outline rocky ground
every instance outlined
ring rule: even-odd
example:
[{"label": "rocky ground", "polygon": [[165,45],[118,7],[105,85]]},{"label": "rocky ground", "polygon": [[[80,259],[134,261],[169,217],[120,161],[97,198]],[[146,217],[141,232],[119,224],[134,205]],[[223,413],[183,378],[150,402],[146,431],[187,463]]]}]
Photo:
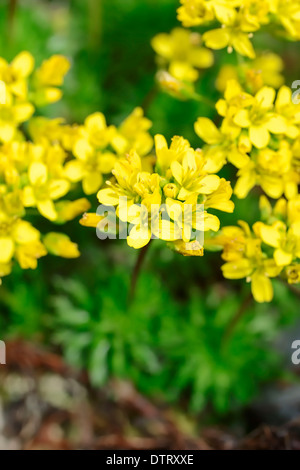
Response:
[{"label": "rocky ground", "polygon": [[234,432],[231,424],[228,432],[226,426],[201,426],[201,418],[191,419],[184,412],[151,401],[141,395],[127,382],[113,381],[101,390],[92,390],[85,374],[77,374],[69,368],[59,356],[27,343],[15,341],[7,344],[7,365],[0,366],[0,449],[101,449],[112,450],[123,449],[134,450],[147,449],[156,450],[163,449],[168,450],[253,449],[291,449],[300,450],[300,393],[298,387],[278,387],[270,390],[245,413],[245,421],[255,429],[246,435],[238,426]]}]

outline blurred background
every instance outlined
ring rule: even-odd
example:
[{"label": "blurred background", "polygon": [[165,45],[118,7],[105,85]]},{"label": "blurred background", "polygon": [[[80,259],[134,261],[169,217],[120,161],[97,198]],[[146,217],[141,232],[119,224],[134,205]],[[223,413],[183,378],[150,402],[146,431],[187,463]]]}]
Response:
[{"label": "blurred background", "polygon": [[[275,298],[272,304],[257,305],[249,299],[249,284],[222,279],[220,253],[206,253],[204,258],[185,258],[172,252],[162,243],[155,241],[148,252],[137,286],[135,298],[129,306],[127,300],[130,282],[137,255],[124,241],[99,241],[94,230],[81,227],[76,219],[63,228],[79,246],[82,256],[75,261],[48,257],[40,260],[38,271],[22,271],[16,267],[0,288],[0,338],[7,343],[7,366],[0,366],[0,448],[97,448],[102,449],[177,448],[284,448],[286,434],[300,447],[297,426],[284,424],[300,415],[299,369],[291,365],[291,342],[300,338],[299,317],[299,292],[292,292],[283,283],[275,282]],[[196,148],[200,142],[192,128],[198,116],[210,116],[212,111],[204,105],[191,101],[180,101],[155,89],[156,60],[150,42],[155,33],[168,32],[176,25],[177,0],[0,0],[0,55],[9,61],[22,50],[29,50],[39,63],[53,54],[64,54],[72,61],[72,68],[65,81],[63,101],[41,110],[48,117],[64,117],[71,123],[81,123],[88,114],[99,111],[104,113],[109,123],[117,125],[137,106],[142,106],[153,123],[152,133],[163,133],[168,139],[177,134],[187,137]],[[257,35],[262,48],[279,53],[284,58],[287,84],[300,77],[296,46],[262,35]],[[223,224],[235,223],[239,219],[255,222],[258,212],[257,196],[254,192],[247,200],[239,201],[236,212],[222,218]],[[205,73],[198,84],[199,93],[218,99],[215,81],[224,55],[216,52],[216,65]],[[235,171],[228,166],[223,173],[226,178],[234,180]],[[46,232],[48,222],[39,220],[38,227]],[[234,59],[226,55],[228,64]],[[95,209],[95,198],[90,200]]]}]

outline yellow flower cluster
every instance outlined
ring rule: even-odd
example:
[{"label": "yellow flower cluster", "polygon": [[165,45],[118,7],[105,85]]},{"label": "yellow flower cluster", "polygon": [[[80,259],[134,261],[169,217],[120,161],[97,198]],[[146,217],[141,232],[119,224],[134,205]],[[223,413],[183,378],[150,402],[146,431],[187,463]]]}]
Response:
[{"label": "yellow flower cluster", "polygon": [[278,31],[289,39],[294,40],[300,40],[300,0],[181,0],[182,5],[178,10],[178,18],[182,23],[184,27],[188,27],[201,25],[205,26],[219,22],[220,27],[205,32],[203,36],[203,41],[207,47],[218,50],[226,47],[230,53],[234,48],[241,55],[254,59],[256,55],[252,44],[250,40],[254,33],[266,25],[272,24],[276,32]]},{"label": "yellow flower cluster", "polygon": [[[157,55],[159,83],[172,95],[181,99],[206,100],[203,96],[197,95],[194,86],[202,70],[213,66],[214,58],[211,49],[233,49],[252,60],[222,65],[215,85],[223,95],[215,107],[221,121],[218,126],[208,117],[199,117],[193,128],[203,143],[201,150],[192,148],[189,141],[179,136],[173,137],[170,147],[163,135],[150,136],[151,121],[145,117],[142,108],[137,108],[118,126],[108,125],[104,114],[97,112],[87,117],[82,125],[69,125],[61,118],[51,120],[35,115],[36,108],[60,100],[62,93],[60,88],[70,65],[67,59],[59,55],[53,56],[36,69],[32,55],[23,51],[10,64],[0,58],[0,278],[10,273],[15,259],[23,269],[36,268],[38,259],[48,253],[58,256],[79,257],[78,247],[65,234],[53,232],[43,235],[27,220],[32,210],[56,224],[62,224],[89,210],[90,204],[86,197],[73,201],[64,199],[79,182],[85,195],[97,194],[99,203],[117,222],[113,236],[117,230],[135,250],[144,247],[154,238],[166,241],[172,249],[186,256],[202,256],[204,247],[223,250],[223,275],[229,279],[245,279],[250,282],[253,295],[257,302],[271,301],[273,295],[272,278],[279,276],[289,283],[300,283],[300,105],[292,97],[292,91],[284,83],[282,58],[271,52],[256,56],[250,38],[259,28],[272,23],[274,30],[291,40],[300,40],[300,0],[181,0],[178,16],[184,27],[220,25],[217,29],[207,30],[203,35],[180,28],[155,36],[151,44]],[[228,162],[238,169],[234,193],[238,199],[245,198],[256,185],[267,195],[260,198],[261,217],[251,228],[246,221],[220,229],[220,221],[213,211],[234,212],[231,183],[216,175]],[[85,213],[80,224],[110,233],[109,219],[100,213]],[[273,208],[266,196],[275,199]]]},{"label": "yellow flower cluster", "polygon": [[[156,164],[153,171],[147,171],[143,169],[142,159],[134,149],[125,158],[118,160],[114,166],[112,180],[107,181],[106,187],[98,192],[98,199],[101,204],[116,207],[116,213],[121,221],[130,224],[130,232],[127,238],[128,245],[137,249],[147,245],[152,237],[171,242],[174,249],[185,255],[203,255],[203,247],[195,235],[199,231],[218,231],[220,226],[219,218],[207,211],[211,208],[232,213],[234,206],[230,199],[232,192],[230,183],[212,173],[201,150],[193,150],[188,141],[181,137],[174,137],[169,148],[165,139],[162,135],[155,135]],[[93,214],[85,214],[81,224],[88,226],[96,226],[101,218]],[[189,211],[185,212],[185,207],[189,207]]]},{"label": "yellow flower cluster", "polygon": [[153,140],[148,131],[152,123],[143,116],[142,108],[136,108],[133,112],[119,127],[107,126],[104,116],[99,112],[88,117],[82,126],[75,125],[69,126],[61,118],[49,120],[43,117],[34,115],[37,107],[58,101],[62,95],[60,87],[70,66],[69,62],[65,57],[57,55],[43,62],[39,68],[34,69],[34,59],[30,53],[22,52],[10,63],[0,58],[0,278],[10,273],[14,258],[23,269],[36,268],[38,259],[48,253],[69,258],[79,257],[78,247],[64,234],[51,232],[44,236],[26,220],[35,210],[47,219],[57,224],[61,224],[74,218],[90,208],[90,202],[84,198],[76,200],[63,200],[77,182],[82,182],[84,193],[88,195],[97,192],[103,183],[103,175],[109,175],[118,159],[131,149],[135,149],[143,156],[148,154],[153,146]]},{"label": "yellow flower cluster", "polygon": [[215,238],[208,241],[208,245],[224,248],[222,257],[226,263],[222,266],[223,275],[229,279],[239,279],[246,278],[251,284],[251,289],[256,302],[270,302],[273,297],[273,287],[270,279],[280,275],[290,283],[300,283],[300,200],[299,196],[288,201],[282,198],[278,200],[273,209],[266,196],[261,196],[260,203],[262,221],[256,222],[251,229],[246,222],[240,221],[238,226],[232,226],[224,227],[221,232]]},{"label": "yellow flower cluster", "polygon": [[206,118],[199,118],[195,125],[196,133],[208,144],[202,149],[216,171],[220,170],[227,161],[239,168],[237,183],[233,192],[240,198],[244,198],[255,185],[260,185],[266,194],[271,197],[277,199],[284,194],[289,199],[295,197],[298,193],[298,185],[300,181],[299,163],[300,139],[300,105],[292,103],[292,90],[282,85],[277,94],[274,88],[266,86],[261,87],[254,95],[245,92],[237,81],[231,79],[227,85],[224,98],[217,102],[216,107],[223,119],[219,130],[212,121]]},{"label": "yellow flower cluster", "polygon": [[130,116],[126,118],[119,128],[112,126],[107,126],[105,116],[101,113],[96,113],[86,118],[84,125],[77,128],[72,139],[71,151],[75,158],[66,164],[65,173],[68,178],[74,183],[82,181],[83,190],[86,195],[90,195],[96,193],[104,182],[103,175],[109,175],[111,172],[118,158],[125,155],[130,149],[135,149],[143,156],[147,155],[151,150],[153,146],[153,140],[148,131],[152,124],[148,119],[143,116],[143,110],[137,107]]},{"label": "yellow flower cluster", "polygon": [[[48,253],[66,257],[78,257],[79,253],[77,246],[65,235],[52,232],[43,237],[40,233],[28,220],[24,220],[29,214],[29,208],[35,208],[47,219],[61,223],[73,218],[89,207],[88,200],[69,201],[53,202],[68,194],[71,185],[64,173],[64,163],[67,158],[67,153],[61,142],[63,132],[60,128],[61,121],[50,122],[43,118],[33,118],[35,107],[55,102],[61,98],[60,87],[69,68],[69,61],[63,56],[54,56],[44,62],[38,69],[34,70],[34,58],[27,52],[21,52],[10,64],[0,58],[0,227],[0,279],[11,272],[13,260],[16,260],[23,269],[36,268],[38,259]],[[46,130],[54,129],[59,135],[55,136]],[[31,141],[26,139],[27,134],[33,137]]]},{"label": "yellow flower cluster", "polygon": [[[232,79],[231,71],[222,77],[226,85],[224,97],[216,103],[216,109],[223,119],[219,128],[208,118],[199,118],[195,124],[195,131],[206,144],[203,148],[203,152],[213,171],[219,171],[227,161],[239,169],[234,192],[238,198],[245,198],[253,187],[257,185],[271,198],[278,200],[273,210],[265,195],[261,197],[262,221],[256,222],[251,229],[245,221],[240,221],[238,226],[225,227],[217,237],[207,240],[207,247],[218,246],[223,248],[223,258],[226,262],[222,268],[224,276],[229,279],[245,278],[250,281],[253,295],[256,301],[261,302],[271,301],[273,297],[273,290],[270,278],[279,276],[291,283],[300,283],[300,203],[298,187],[300,182],[300,105],[293,102],[291,89],[281,84],[280,75],[275,78],[274,88],[265,84],[272,79],[266,72],[265,79],[261,73],[258,81],[253,81],[247,73],[255,68],[254,64],[242,64],[242,74],[244,81],[244,89],[237,80],[237,76]],[[272,57],[273,64],[278,61]],[[263,70],[269,70],[269,65]],[[280,67],[274,67],[278,72]]]}]

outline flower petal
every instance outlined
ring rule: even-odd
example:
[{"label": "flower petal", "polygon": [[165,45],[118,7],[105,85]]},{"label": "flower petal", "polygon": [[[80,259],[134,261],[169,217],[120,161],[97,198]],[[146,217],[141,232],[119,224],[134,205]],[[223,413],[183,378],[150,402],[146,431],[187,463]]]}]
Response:
[{"label": "flower petal", "polygon": [[14,245],[13,240],[9,237],[0,237],[0,263],[2,264],[9,263],[14,253]]}]

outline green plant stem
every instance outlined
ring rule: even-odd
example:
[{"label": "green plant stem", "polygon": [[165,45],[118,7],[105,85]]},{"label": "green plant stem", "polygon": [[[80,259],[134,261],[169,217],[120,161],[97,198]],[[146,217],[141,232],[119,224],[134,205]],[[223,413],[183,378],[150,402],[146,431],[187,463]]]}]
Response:
[{"label": "green plant stem", "polygon": [[102,0],[88,0],[88,5],[89,25],[88,38],[89,48],[93,51],[99,51],[100,46],[102,38]]},{"label": "green plant stem", "polygon": [[300,297],[300,288],[296,287],[297,286],[293,284],[289,284],[285,278],[279,277],[279,279],[284,286],[290,290],[290,292]]},{"label": "green plant stem", "polygon": [[243,56],[237,52],[236,51],[237,58],[237,62],[239,67],[244,66],[246,62],[245,59],[245,57]]},{"label": "green plant stem", "polygon": [[201,102],[205,104],[215,110],[215,103],[209,99],[204,96],[197,93],[196,92],[193,96],[193,97],[196,101]]},{"label": "green plant stem", "polygon": [[295,285],[287,283],[288,282],[284,282],[284,283],[288,288],[291,292],[299,297],[300,297],[300,289],[295,286]]},{"label": "green plant stem", "polygon": [[8,16],[7,33],[8,41],[11,42],[13,38],[13,32],[15,20],[16,12],[17,10],[18,0],[9,0],[8,7]]},{"label": "green plant stem", "polygon": [[245,298],[236,313],[232,318],[227,327],[224,333],[224,335],[222,339],[222,349],[224,349],[227,345],[236,327],[240,320],[247,311],[253,300],[252,293],[250,292]]},{"label": "green plant stem", "polygon": [[128,300],[129,304],[132,303],[133,300],[135,296],[137,283],[145,258],[151,244],[152,240],[152,238],[149,243],[142,248],[140,249],[136,263],[132,274],[131,279],[129,294]]},{"label": "green plant stem", "polygon": [[141,105],[141,106],[146,114],[148,109],[156,97],[158,93],[159,90],[157,84],[154,84],[145,97]]}]

